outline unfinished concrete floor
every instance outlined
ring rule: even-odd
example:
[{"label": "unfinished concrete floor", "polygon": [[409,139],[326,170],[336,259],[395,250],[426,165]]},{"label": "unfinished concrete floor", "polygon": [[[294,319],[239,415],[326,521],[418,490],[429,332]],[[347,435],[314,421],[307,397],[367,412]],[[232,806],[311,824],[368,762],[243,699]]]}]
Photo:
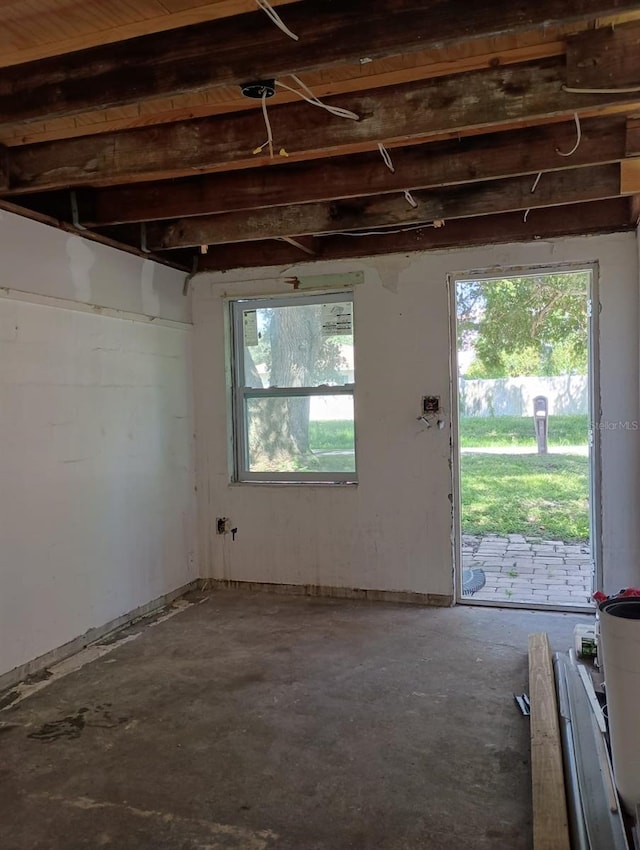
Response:
[{"label": "unfinished concrete floor", "polygon": [[574,624],[588,618],[559,614],[464,607],[439,609],[221,591],[154,627],[133,628],[140,636],[0,713],[0,846],[5,850],[69,850],[110,847],[120,850],[347,850],[450,850],[494,848],[520,850],[532,847],[529,765],[529,727],[512,698],[527,689],[527,634],[546,629],[556,649],[568,648]]}]

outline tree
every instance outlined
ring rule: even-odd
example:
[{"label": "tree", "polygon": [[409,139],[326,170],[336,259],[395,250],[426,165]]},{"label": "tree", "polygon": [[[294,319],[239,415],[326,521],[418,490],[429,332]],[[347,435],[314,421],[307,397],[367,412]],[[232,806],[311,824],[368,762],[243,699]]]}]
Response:
[{"label": "tree", "polygon": [[499,280],[458,282],[458,345],[461,350],[474,350],[476,359],[467,373],[468,377],[502,377],[518,375],[555,375],[569,372],[583,374],[587,371],[587,342],[588,320],[586,307],[588,276],[587,271],[504,278]]},{"label": "tree", "polygon": [[[301,387],[341,382],[341,371],[347,364],[341,352],[341,337],[326,337],[322,331],[322,304],[308,304],[260,311],[262,321],[259,344],[253,355],[245,348],[245,372],[257,386],[286,387]],[[294,466],[313,463],[309,440],[309,423],[310,401],[308,396],[262,400],[255,406],[250,417],[249,445],[252,458],[268,470],[288,469],[293,461]],[[247,365],[247,353],[252,363]]]}]

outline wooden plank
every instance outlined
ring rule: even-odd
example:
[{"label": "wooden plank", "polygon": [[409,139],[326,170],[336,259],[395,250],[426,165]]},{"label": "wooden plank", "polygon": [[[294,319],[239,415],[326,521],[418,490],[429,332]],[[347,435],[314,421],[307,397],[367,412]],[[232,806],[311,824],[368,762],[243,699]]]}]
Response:
[{"label": "wooden plank", "polygon": [[368,197],[364,199],[284,206],[263,210],[240,212],[182,219],[168,224],[156,223],[147,227],[148,244],[152,250],[160,250],[305,235],[319,235],[429,222],[439,219],[465,218],[510,211],[577,203],[614,197],[620,194],[620,168],[618,163],[591,168],[571,169],[545,174],[532,194],[533,176],[527,176],[445,189],[438,192],[411,192],[417,207],[412,208],[403,194]]},{"label": "wooden plank", "polygon": [[0,199],[0,209],[56,228],[117,249],[125,252],[175,268],[182,270],[191,270],[192,264],[191,255],[187,256],[185,251],[166,252],[156,255],[141,251],[140,246],[115,240],[108,235],[89,231],[80,231],[71,224],[54,219],[35,210],[27,209],[7,199]]},{"label": "wooden plank", "polygon": [[630,195],[640,193],[640,157],[627,160],[621,163],[620,183],[621,185],[621,194]]},{"label": "wooden plank", "polygon": [[640,194],[636,194],[630,198],[630,222],[635,226],[640,226]]},{"label": "wooden plank", "polygon": [[640,77],[637,64],[631,57],[640,52],[640,22],[633,22],[614,27],[608,27],[587,32],[568,39],[567,52],[567,86],[579,88],[618,88],[628,86],[640,86]]},{"label": "wooden plank", "polygon": [[552,0],[495,0],[470,7],[467,0],[426,0],[418,15],[413,0],[344,0],[332,4],[324,0],[307,0],[287,10],[286,23],[301,38],[299,43],[283,36],[262,11],[127,40],[8,68],[0,76],[0,124],[41,119],[138,102],[150,98],[196,92],[215,85],[239,85],[250,80],[286,76],[391,54],[423,50],[427,47],[493,37],[509,32],[563,23],[638,8],[631,0]]},{"label": "wooden plank", "polygon": [[[272,108],[271,117],[276,149],[285,148],[290,162],[375,149],[379,141],[401,145],[444,134],[466,135],[479,130],[499,129],[517,122],[532,121],[538,123],[571,117],[575,111],[584,117],[603,111],[627,110],[630,105],[640,104],[640,94],[575,95],[563,91],[564,66],[555,59],[532,64],[487,70],[334,99],[333,103],[352,110],[361,117],[358,121],[339,119],[305,103]],[[113,134],[11,149],[11,191],[34,191],[80,185],[107,185],[266,165],[278,166],[281,156],[270,162],[268,155],[253,156],[253,149],[265,139],[265,129],[261,114],[244,113]]]},{"label": "wooden plank", "polygon": [[5,191],[9,186],[9,158],[8,149],[2,145],[0,145],[0,192]]},{"label": "wooden plank", "polygon": [[[153,0],[129,0],[125,3],[106,3],[102,0],[19,0],[19,2],[0,3],[0,66],[9,66],[153,33],[254,11],[256,0],[183,0],[177,6]],[[283,6],[300,0],[269,0],[273,6]]]},{"label": "wooden plank", "polygon": [[[386,57],[361,65],[356,63],[305,73],[304,82],[321,98],[351,92],[449,75],[454,71],[458,73],[564,55],[566,48],[562,27],[537,32],[511,34],[488,40],[481,40],[403,55]],[[84,112],[74,115],[0,126],[0,142],[10,146],[29,144],[145,126],[259,108],[260,103],[246,100],[238,86],[218,86],[184,94],[151,98],[139,103]],[[278,92],[278,103],[296,102],[300,98],[284,89]]]},{"label": "wooden plank", "polygon": [[[361,237],[329,236],[316,239],[317,260],[351,259],[399,253],[408,253],[511,242],[527,242],[536,239],[631,230],[629,202],[625,197],[591,203],[533,211],[524,223],[522,213],[508,213],[469,219],[455,220],[440,228],[427,227],[398,234],[383,234]],[[264,241],[260,242],[231,244],[212,247],[206,255],[199,258],[198,271],[213,271],[274,266],[287,266],[302,261],[296,249],[281,242]],[[170,257],[174,252],[165,252]]]},{"label": "wooden plank", "polygon": [[630,118],[627,127],[626,156],[629,157],[640,156],[640,118]]},{"label": "wooden plank", "polygon": [[[169,193],[164,182],[98,189],[93,196],[93,206],[81,220],[88,226],[177,218],[309,202],[317,202],[402,191],[407,188],[425,189],[548,171],[573,166],[596,165],[622,160],[625,156],[626,121],[623,117],[592,119],[582,122],[582,142],[571,160],[558,156],[555,149],[570,150],[575,140],[575,122],[491,134],[393,150],[394,174],[386,168],[378,152],[333,158],[317,162],[286,164],[281,167],[210,175],[173,182]],[[68,193],[33,198],[35,203],[63,218],[69,213]]]},{"label": "wooden plank", "polygon": [[529,693],[531,708],[531,753],[534,850],[570,850],[570,845],[562,755],[554,675],[547,633],[529,635]]}]

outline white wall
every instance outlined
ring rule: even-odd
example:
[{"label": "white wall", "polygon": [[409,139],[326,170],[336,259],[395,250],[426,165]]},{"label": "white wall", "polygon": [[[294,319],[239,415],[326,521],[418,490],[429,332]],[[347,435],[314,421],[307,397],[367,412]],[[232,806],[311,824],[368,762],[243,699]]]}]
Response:
[{"label": "white wall", "polygon": [[[196,577],[193,432],[191,378],[191,325],[170,319],[189,319],[189,303],[181,296],[184,275],[6,213],[0,217],[0,675],[181,586]],[[85,303],[105,304],[107,309],[94,310]]]},{"label": "white wall", "polygon": [[[437,394],[449,406],[449,309],[446,274],[524,265],[598,262],[600,269],[602,410],[606,421],[638,421],[639,405],[638,258],[635,233],[610,235],[345,262],[307,264],[295,267],[295,274],[365,270],[365,281],[355,292],[356,360],[356,414],[359,485],[337,487],[240,485],[229,484],[224,325],[224,297],[286,292],[284,277],[291,276],[292,267],[198,276],[194,296],[200,550],[203,575],[236,580],[405,591],[449,595],[453,593],[451,541],[451,489],[449,431],[425,430],[416,420],[422,394]],[[637,521],[640,457],[637,433],[630,431],[602,431],[604,564],[609,592],[640,579],[640,526]],[[215,535],[215,516],[228,515],[238,530],[236,538]]]}]

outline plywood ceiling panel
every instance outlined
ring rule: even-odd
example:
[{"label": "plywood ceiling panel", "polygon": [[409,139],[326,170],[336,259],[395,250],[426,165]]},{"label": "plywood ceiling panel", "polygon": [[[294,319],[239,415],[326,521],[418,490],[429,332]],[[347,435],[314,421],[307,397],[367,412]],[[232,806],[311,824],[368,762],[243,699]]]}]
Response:
[{"label": "plywood ceiling panel", "polygon": [[[257,8],[254,0],[108,0],[12,0],[12,2],[0,2],[0,66],[7,66],[160,31],[253,11]],[[298,0],[269,0],[273,6],[284,5]]]}]

